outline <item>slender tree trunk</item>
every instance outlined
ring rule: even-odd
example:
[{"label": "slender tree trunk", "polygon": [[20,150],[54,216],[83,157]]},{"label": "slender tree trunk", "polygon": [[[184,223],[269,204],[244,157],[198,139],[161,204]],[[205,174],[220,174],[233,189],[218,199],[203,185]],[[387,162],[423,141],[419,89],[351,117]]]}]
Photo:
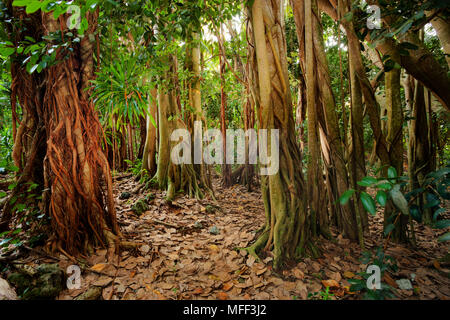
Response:
[{"label": "slender tree trunk", "polygon": [[[396,169],[398,175],[401,176],[403,171],[403,117],[401,97],[400,86],[400,82],[401,70],[395,68],[385,74],[385,88],[387,117],[387,134],[386,139],[391,160],[390,165]],[[398,221],[396,226],[391,235],[391,239],[396,242],[407,242],[406,232],[408,223],[408,217],[402,215]],[[395,208],[391,202],[389,201],[385,209],[385,225],[390,224],[389,220]]]},{"label": "slender tree trunk", "polygon": [[[351,60],[350,59],[349,65],[351,96],[350,129],[349,155],[351,172],[351,179],[352,188],[362,190],[362,188],[356,183],[366,176],[365,159],[363,124],[363,105],[361,88]],[[368,215],[360,200],[355,204],[355,208],[361,217],[362,224],[365,231],[368,231]]]},{"label": "slender tree trunk", "polygon": [[148,113],[146,117],[146,137],[144,149],[143,154],[142,169],[146,171],[149,176],[153,176],[156,172],[157,167],[156,164],[156,143],[157,135],[156,137],[157,130],[156,126],[157,104],[157,88],[150,88],[149,99],[149,108]]},{"label": "slender tree trunk", "polygon": [[[223,153],[222,176],[222,183],[224,187],[228,187],[232,185],[231,176],[231,166],[226,163],[226,151],[227,147],[226,142],[226,109],[227,99],[225,89],[225,70],[226,66],[225,61],[226,57],[222,56],[226,53],[222,52],[220,55],[220,68],[221,90],[221,118],[220,120],[223,143]],[[222,38],[222,27],[221,25],[219,37]]]}]

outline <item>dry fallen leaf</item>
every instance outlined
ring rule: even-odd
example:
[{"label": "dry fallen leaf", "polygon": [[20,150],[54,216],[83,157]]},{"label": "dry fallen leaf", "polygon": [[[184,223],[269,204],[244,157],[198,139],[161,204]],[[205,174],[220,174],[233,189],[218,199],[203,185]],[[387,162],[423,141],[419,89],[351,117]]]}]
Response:
[{"label": "dry fallen leaf", "polygon": [[355,276],[355,274],[353,272],[347,271],[343,273],[343,276],[346,278],[354,278]]},{"label": "dry fallen leaf", "polygon": [[192,293],[195,295],[197,295],[202,294],[204,290],[202,289],[204,288],[199,287],[195,289],[194,289]]},{"label": "dry fallen leaf", "polygon": [[99,263],[95,265],[90,268],[93,271],[100,272],[108,265],[105,263]]},{"label": "dry fallen leaf", "polygon": [[112,278],[108,277],[102,277],[93,283],[94,287],[95,286],[105,287],[110,284],[113,280]]},{"label": "dry fallen leaf", "polygon": [[392,287],[397,288],[398,288],[398,286],[395,280],[386,272],[383,277],[384,281],[389,285]]},{"label": "dry fallen leaf", "polygon": [[304,274],[300,269],[296,268],[292,270],[292,272],[295,277],[296,278],[300,280],[303,280],[304,278]]},{"label": "dry fallen leaf", "polygon": [[229,291],[233,286],[234,285],[230,282],[226,282],[228,283],[224,283],[222,289],[225,291]]},{"label": "dry fallen leaf", "polygon": [[228,294],[224,292],[220,292],[218,293],[217,294],[217,298],[220,300],[228,300]]},{"label": "dry fallen leaf", "polygon": [[209,248],[211,251],[215,251],[215,252],[219,251],[219,249],[217,245],[213,244],[209,246]]},{"label": "dry fallen leaf", "polygon": [[433,266],[438,270],[442,269],[441,268],[440,263],[436,260],[433,261]]},{"label": "dry fallen leaf", "polygon": [[323,280],[321,281],[323,286],[325,287],[329,287],[331,288],[336,287],[340,287],[339,283],[336,280],[330,279],[326,280]]}]

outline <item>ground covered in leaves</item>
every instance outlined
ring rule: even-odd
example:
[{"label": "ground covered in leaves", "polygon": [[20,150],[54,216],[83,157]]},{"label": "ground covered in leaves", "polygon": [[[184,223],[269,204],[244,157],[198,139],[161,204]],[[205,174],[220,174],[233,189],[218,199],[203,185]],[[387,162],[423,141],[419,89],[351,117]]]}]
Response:
[{"label": "ground covered in leaves", "polygon": [[[196,200],[181,196],[171,203],[164,201],[165,192],[151,190],[143,191],[131,175],[120,175],[115,178],[115,192],[119,223],[123,233],[129,243],[119,254],[104,249],[98,250],[82,263],[78,262],[82,269],[82,285],[80,289],[63,290],[57,299],[173,299],[318,299],[361,299],[361,294],[349,292],[349,279],[355,278],[368,266],[359,262],[362,252],[357,243],[353,243],[334,233],[335,241],[317,240],[322,254],[318,259],[306,258],[280,273],[274,272],[270,255],[259,261],[238,248],[246,247],[255,239],[256,233],[264,224],[264,210],[259,187],[252,192],[239,185],[225,189],[221,187],[218,178],[214,179],[214,186],[217,203],[207,199]],[[417,248],[390,243],[386,252],[396,260],[398,271],[385,274],[383,281],[393,287],[395,296],[399,299],[450,299],[450,274],[447,264],[437,261],[448,253],[448,246],[444,243],[438,243],[435,231],[428,227],[416,226]],[[382,213],[371,218],[370,235],[366,242],[368,251],[383,245],[382,230]],[[75,262],[61,254],[56,260],[63,270]],[[396,280],[408,279],[412,285],[412,289],[400,289]],[[35,260],[31,264],[56,262],[47,257]],[[331,287],[328,291],[332,295],[325,295],[326,287]]]}]

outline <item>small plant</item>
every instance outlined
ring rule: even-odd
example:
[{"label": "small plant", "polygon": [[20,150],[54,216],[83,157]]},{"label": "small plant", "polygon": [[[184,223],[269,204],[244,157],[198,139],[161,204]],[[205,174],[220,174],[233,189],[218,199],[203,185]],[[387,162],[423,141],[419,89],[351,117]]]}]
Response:
[{"label": "small plant", "polygon": [[326,289],[325,290],[321,290],[317,292],[309,293],[308,294],[307,298],[311,300],[332,300],[331,297],[334,297],[334,294],[329,292],[330,287],[326,287]]},{"label": "small plant", "polygon": [[371,251],[364,251],[360,260],[364,264],[365,264],[379,267],[380,273],[380,288],[378,289],[368,287],[368,281],[372,274],[365,271],[357,273],[361,279],[349,279],[351,286],[349,291],[354,292],[359,292],[363,293],[363,299],[372,300],[384,300],[387,298],[394,298],[395,296],[392,291],[392,287],[382,281],[385,271],[397,272],[398,268],[394,258],[385,254],[382,247],[378,247],[374,255]]},{"label": "small plant", "polygon": [[[340,205],[345,205],[355,194],[359,195],[359,199],[362,203],[363,207],[372,215],[376,215],[376,202],[384,208],[390,199],[399,212],[390,216],[383,233],[387,236],[395,229],[397,221],[402,214],[408,216],[419,223],[426,222],[436,229],[444,229],[450,226],[450,220],[443,219],[439,219],[440,215],[445,212],[445,201],[450,199],[450,192],[448,192],[450,185],[450,167],[445,167],[437,171],[427,174],[420,187],[408,192],[404,192],[404,187],[409,185],[408,177],[398,176],[396,169],[390,166],[387,172],[388,176],[379,178],[368,176],[357,182],[359,186],[370,188],[374,190],[375,197],[374,198],[365,191],[350,189],[343,193],[339,199]],[[450,240],[450,231],[438,238],[439,242]],[[430,217],[425,220],[424,217]]]}]

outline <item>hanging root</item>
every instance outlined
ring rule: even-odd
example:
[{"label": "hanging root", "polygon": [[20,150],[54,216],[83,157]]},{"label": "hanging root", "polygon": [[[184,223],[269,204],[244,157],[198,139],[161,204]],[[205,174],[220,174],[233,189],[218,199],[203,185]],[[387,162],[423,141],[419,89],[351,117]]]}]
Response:
[{"label": "hanging root", "polygon": [[48,87],[45,96],[46,129],[49,134],[47,145],[47,153],[44,164],[45,186],[51,190],[45,197],[47,209],[52,218],[52,226],[63,249],[70,253],[86,251],[86,243],[106,247],[111,243],[118,243],[112,235],[116,236],[120,234],[115,214],[111,174],[108,162],[101,148],[100,139],[102,129],[92,104],[88,103],[80,94],[77,84],[78,80],[73,73],[75,61],[72,57],[57,65],[52,67],[48,71],[48,79],[54,79],[54,85]]}]

